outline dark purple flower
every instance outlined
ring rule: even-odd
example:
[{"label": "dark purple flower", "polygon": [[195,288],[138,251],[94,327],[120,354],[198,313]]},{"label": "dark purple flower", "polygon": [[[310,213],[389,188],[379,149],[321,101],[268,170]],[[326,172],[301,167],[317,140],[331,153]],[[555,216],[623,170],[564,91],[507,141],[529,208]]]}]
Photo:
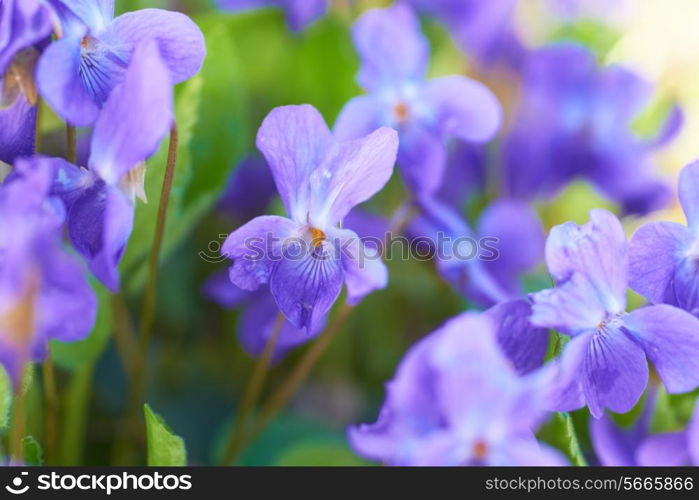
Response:
[{"label": "dark purple flower", "polygon": [[602,466],[680,466],[699,465],[699,403],[695,407],[694,413],[686,429],[678,431],[653,434],[650,427],[655,398],[654,392],[648,396],[642,414],[629,430],[620,428],[606,415],[599,419],[593,419],[590,423],[590,433],[594,449]]},{"label": "dark purple flower", "polygon": [[[658,145],[640,140],[631,131],[631,122],[649,101],[651,88],[635,74],[618,66],[599,68],[592,53],[582,47],[569,44],[559,44],[533,52],[528,58],[524,70],[521,98],[512,127],[504,141],[504,190],[510,195],[525,199],[553,197],[570,181],[577,178],[588,180],[606,196],[620,205],[625,213],[646,213],[662,206],[669,200],[669,190],[654,173],[650,152]],[[665,129],[667,141],[679,127],[681,115],[675,112]]]},{"label": "dark purple flower", "polygon": [[265,119],[257,135],[257,146],[267,159],[289,218],[274,216],[265,216],[254,219],[230,235],[223,246],[223,254],[234,261],[230,274],[231,282],[246,290],[254,290],[267,282],[279,308],[294,327],[307,329],[331,308],[345,282],[348,289],[348,302],[355,303],[372,290],[384,287],[387,281],[387,271],[377,252],[364,247],[355,233],[337,226],[353,207],[371,197],[382,188],[391,176],[398,146],[396,131],[384,127],[359,140],[338,142],[328,129],[320,113],[310,105],[277,107]]},{"label": "dark purple flower", "polygon": [[447,157],[447,140],[453,138],[479,143],[490,140],[498,130],[501,120],[501,108],[494,95],[482,84],[459,75],[449,76],[425,81],[429,52],[427,40],[421,33],[418,18],[410,8],[401,3],[387,9],[373,9],[363,14],[353,27],[353,38],[361,59],[358,81],[368,93],[350,100],[340,114],[335,125],[335,133],[341,139],[355,139],[363,136],[381,125],[391,126],[399,131],[401,140],[398,161],[407,184],[419,194],[433,194],[442,183]]},{"label": "dark purple flower", "polygon": [[[241,314],[238,327],[238,339],[247,353],[254,357],[261,355],[275,329],[279,310],[272,295],[266,287],[261,287],[254,291],[246,291],[231,283],[227,273],[217,273],[208,279],[204,286],[204,292],[208,297],[226,309],[241,308]],[[321,316],[309,330],[296,328],[285,318],[272,357],[272,362],[278,362],[292,349],[310,341],[323,331],[326,321],[326,316]]]},{"label": "dark purple flower", "polygon": [[679,198],[687,220],[687,226],[672,222],[650,222],[640,227],[632,237],[630,245],[630,285],[632,289],[647,298],[651,303],[658,304],[662,303],[677,306],[690,312],[695,315],[699,315],[699,237],[696,232],[699,227],[699,161],[685,167],[680,174],[679,185]]},{"label": "dark purple flower", "polygon": [[683,310],[666,305],[644,307],[626,314],[626,297],[628,281],[628,247],[621,223],[614,215],[600,208],[590,212],[590,222],[582,226],[569,222],[552,228],[546,244],[546,258],[549,271],[556,283],[556,287],[533,294],[532,323],[538,326],[554,328],[571,337],[560,359],[552,368],[554,379],[551,404],[555,410],[566,411],[587,405],[594,417],[600,418],[605,408],[622,413],[632,409],[648,383],[648,367],[646,357],[650,359],[668,391],[672,393],[688,392],[699,386],[699,320]]},{"label": "dark purple flower", "polygon": [[4,74],[17,53],[23,50],[39,44],[47,39],[50,35],[55,21],[55,17],[52,11],[43,0],[0,0],[0,74]]},{"label": "dark purple flower", "polygon": [[223,9],[235,12],[243,11],[261,8],[274,7],[282,9],[286,12],[287,20],[289,27],[295,31],[301,31],[314,21],[324,15],[327,9],[327,0],[217,0],[218,5]]},{"label": "dark purple flower", "polygon": [[218,206],[220,211],[239,220],[247,220],[258,215],[263,214],[276,193],[274,180],[266,163],[262,157],[257,155],[251,155],[244,158],[239,164],[233,173],[224,192],[221,196]]},{"label": "dark purple flower", "polygon": [[489,205],[482,213],[475,230],[471,229],[466,221],[452,207],[430,198],[423,198],[420,202],[421,216],[412,227],[415,233],[427,236],[436,244],[435,257],[438,271],[455,289],[470,299],[487,306],[522,296],[520,281],[521,275],[537,266],[543,258],[544,233],[536,214],[526,204],[514,201],[500,200]]},{"label": "dark purple flower", "polygon": [[61,228],[65,215],[62,204],[49,195],[54,172],[35,163],[30,159],[18,159],[12,173],[0,187],[0,362],[4,365],[16,385],[27,361],[44,359],[49,339],[70,342],[84,339],[92,329],[96,316],[97,300],[85,277],[83,267],[64,250],[61,239]]},{"label": "dark purple flower", "polygon": [[394,379],[386,386],[387,396],[376,424],[358,426],[349,430],[350,443],[354,450],[365,458],[393,465],[563,465],[566,461],[558,451],[538,442],[533,434],[545,417],[538,375],[519,377],[496,343],[494,326],[486,315],[464,313],[450,321],[410,349],[399,366]]},{"label": "dark purple flower", "polygon": [[146,9],[127,13],[115,18],[113,0],[56,0],[55,4],[62,21],[63,37],[48,47],[40,59],[37,71],[37,80],[42,95],[58,114],[72,125],[85,126],[93,124],[113,90],[122,80],[137,47],[147,40],[155,40],[168,72],[172,85],[181,82],[195,75],[202,64],[205,52],[203,35],[196,25],[184,14],[156,9]]}]

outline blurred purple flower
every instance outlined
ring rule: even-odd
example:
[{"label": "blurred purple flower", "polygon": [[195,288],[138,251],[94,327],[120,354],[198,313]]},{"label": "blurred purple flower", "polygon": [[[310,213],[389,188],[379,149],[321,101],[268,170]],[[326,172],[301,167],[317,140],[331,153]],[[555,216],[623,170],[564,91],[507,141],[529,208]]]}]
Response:
[{"label": "blurred purple flower", "polygon": [[230,280],[244,290],[254,290],[267,282],[279,308],[294,327],[308,329],[328,311],[340,293],[343,283],[347,283],[349,303],[355,303],[372,290],[384,287],[387,281],[387,271],[379,255],[364,248],[355,233],[337,226],[353,207],[371,197],[382,188],[391,176],[398,146],[396,131],[384,127],[359,140],[338,142],[328,129],[320,113],[310,105],[277,107],[265,119],[257,135],[257,146],[267,159],[289,218],[274,216],[263,216],[252,220],[229,236],[223,247],[223,254],[234,261],[230,271]]},{"label": "blurred purple flower", "polygon": [[257,155],[251,155],[244,158],[238,165],[230,179],[226,188],[219,201],[218,207],[221,212],[240,220],[247,220],[264,213],[269,204],[276,194],[274,180],[266,163],[262,157]]},{"label": "blurred purple flower", "polygon": [[4,74],[11,63],[16,54],[24,49],[40,44],[50,37],[54,20],[53,11],[41,0],[0,0],[0,74]]},{"label": "blurred purple flower", "polygon": [[447,139],[454,138],[480,143],[490,140],[498,130],[501,120],[501,108],[494,95],[482,84],[459,75],[443,77],[424,81],[429,56],[427,39],[421,33],[418,18],[407,5],[397,4],[387,9],[373,9],[363,14],[353,27],[353,38],[361,59],[358,81],[368,93],[350,100],[341,112],[333,129],[340,140],[355,139],[363,136],[381,125],[391,126],[399,131],[401,140],[398,161],[407,185],[418,194],[432,194],[441,186],[447,161]]},{"label": "blurred purple flower", "polygon": [[570,44],[560,44],[535,51],[529,56],[524,70],[522,96],[513,124],[504,141],[504,189],[511,196],[526,199],[552,197],[574,178],[590,180],[605,196],[620,204],[625,213],[646,213],[663,206],[669,199],[669,190],[661,180],[653,174],[651,151],[672,137],[681,125],[681,115],[677,109],[670,116],[658,141],[644,142],[631,132],[631,122],[649,102],[651,88],[636,75],[618,66],[599,68],[592,53],[583,47]]},{"label": "blurred purple flower", "polygon": [[687,220],[687,226],[672,222],[650,222],[640,227],[632,237],[630,245],[630,285],[632,289],[645,297],[653,304],[665,303],[679,307],[699,316],[699,236],[697,232],[699,225],[699,161],[685,167],[680,174],[679,185],[679,198]]},{"label": "blurred purple flower", "polygon": [[180,13],[154,9],[146,9],[127,13],[115,18],[113,0],[55,0],[54,4],[62,21],[63,37],[48,47],[41,58],[37,70],[37,81],[42,95],[60,116],[72,125],[87,126],[94,123],[113,90],[122,80],[136,48],[147,40],[155,40],[168,72],[172,85],[184,81],[196,74],[202,65],[206,50],[202,33],[188,17]]},{"label": "blurred purple flower", "polygon": [[376,424],[358,426],[349,430],[349,440],[354,450],[364,457],[391,465],[448,465],[565,465],[565,459],[558,451],[538,442],[533,434],[545,418],[538,375],[519,377],[497,346],[493,324],[486,315],[464,313],[450,321],[410,349],[399,366],[393,380],[386,385],[386,398]]},{"label": "blurred purple flower", "polygon": [[699,320],[683,310],[666,305],[645,307],[626,314],[626,297],[628,281],[628,247],[621,223],[614,215],[598,208],[590,212],[590,221],[582,227],[570,222],[552,228],[546,244],[546,261],[557,287],[533,294],[532,323],[538,326],[554,328],[571,338],[560,359],[552,365],[553,385],[551,404],[555,410],[568,411],[587,405],[595,418],[600,418],[605,408],[622,413],[632,409],[648,383],[648,367],[646,357],[650,359],[668,391],[672,393],[688,392],[699,386]]},{"label": "blurred purple flower", "polygon": [[516,7],[519,0],[403,0],[420,12],[435,17],[446,27],[456,42],[465,52],[475,55],[480,63],[487,65],[494,62],[505,62],[517,65],[523,53],[524,49],[513,28],[513,18]]},{"label": "blurred purple flower", "polygon": [[682,466],[699,465],[699,402],[695,407],[694,413],[686,429],[680,431],[652,434],[650,427],[655,398],[655,393],[648,396],[641,415],[630,429],[621,429],[606,415],[599,419],[593,419],[590,423],[590,433],[594,449],[602,466]]},{"label": "blurred purple flower", "polygon": [[544,235],[542,226],[533,210],[523,203],[501,199],[488,206],[481,215],[476,230],[471,229],[466,221],[451,207],[431,198],[423,198],[419,203],[421,215],[411,227],[414,233],[429,237],[431,241],[436,242],[435,254],[437,270],[454,288],[468,298],[486,306],[521,296],[520,278],[523,273],[531,270],[543,260]]},{"label": "blurred purple flower", "polygon": [[[278,310],[275,300],[266,287],[262,287],[254,291],[245,291],[230,282],[227,271],[212,275],[206,282],[204,286],[204,292],[206,296],[226,309],[241,308],[241,315],[239,320],[238,335],[239,340],[246,352],[253,357],[257,357],[261,355],[275,328]],[[296,328],[286,318],[282,325],[272,358],[272,362],[278,362],[285,356],[288,351],[313,339],[323,330],[327,317],[322,315],[312,326],[309,330]]]},{"label": "blurred purple flower", "polygon": [[75,259],[64,251],[61,239],[61,228],[65,215],[61,203],[49,197],[53,171],[27,159],[18,159],[12,173],[0,187],[0,362],[4,365],[16,385],[19,381],[24,366],[27,361],[44,359],[50,339],[66,342],[81,340],[88,335],[95,322],[97,303],[96,298],[85,277],[83,268]]},{"label": "blurred purple flower", "polygon": [[289,27],[294,31],[300,31],[306,28],[310,24],[325,14],[327,10],[327,0],[217,0],[218,5],[223,9],[235,12],[243,11],[261,8],[274,7],[282,9],[286,12],[287,20]]}]

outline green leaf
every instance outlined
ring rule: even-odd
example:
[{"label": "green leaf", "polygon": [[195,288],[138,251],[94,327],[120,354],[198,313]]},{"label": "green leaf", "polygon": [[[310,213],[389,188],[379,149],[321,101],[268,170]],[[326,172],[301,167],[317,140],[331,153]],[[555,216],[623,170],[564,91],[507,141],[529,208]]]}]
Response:
[{"label": "green leaf", "polygon": [[343,443],[325,442],[302,442],[290,447],[283,451],[276,461],[275,465],[280,466],[361,466],[368,464],[359,458]]},{"label": "green leaf", "polygon": [[[206,214],[219,197],[234,166],[239,162],[249,143],[248,132],[247,105],[241,67],[236,55],[237,51],[231,27],[220,23],[218,17],[210,16],[202,19],[199,24],[206,37],[208,55],[200,72],[176,89],[175,112],[179,137],[176,166],[169,206],[165,237],[161,257],[165,258],[195,227],[199,219]],[[137,203],[134,228],[121,267],[129,287],[139,287],[144,281],[147,261],[152,245],[160,200],[160,194],[168,153],[168,140],[164,140],[157,154],[147,162],[145,185],[148,203]]]},{"label": "green leaf", "polygon": [[43,452],[40,445],[33,436],[27,436],[22,439],[22,452],[23,462],[28,465],[39,466],[43,465]]},{"label": "green leaf", "polygon": [[73,371],[82,367],[93,364],[105,350],[111,337],[111,321],[110,292],[94,279],[92,284],[98,300],[98,310],[95,326],[87,338],[81,341],[68,343],[50,341],[51,354],[55,363],[63,368]]},{"label": "green leaf", "polygon": [[11,410],[13,398],[12,384],[8,374],[2,365],[0,365],[0,434],[3,434],[9,427],[11,416]]},{"label": "green leaf", "polygon": [[153,412],[147,404],[144,407],[147,432],[148,466],[182,466],[186,465],[186,450],[184,440],[173,433],[161,417]]}]

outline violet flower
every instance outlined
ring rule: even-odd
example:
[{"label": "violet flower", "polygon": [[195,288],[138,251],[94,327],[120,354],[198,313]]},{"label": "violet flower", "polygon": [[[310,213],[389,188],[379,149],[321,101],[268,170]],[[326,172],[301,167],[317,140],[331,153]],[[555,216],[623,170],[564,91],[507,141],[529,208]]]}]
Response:
[{"label": "violet flower", "polygon": [[361,137],[381,125],[391,126],[399,131],[401,141],[398,162],[408,186],[418,194],[433,194],[441,185],[447,159],[447,140],[453,138],[480,143],[490,140],[498,130],[501,120],[501,108],[494,95],[482,84],[459,75],[448,76],[425,81],[429,52],[427,40],[420,31],[419,20],[412,10],[404,4],[397,4],[387,9],[372,9],[363,14],[354,25],[353,38],[361,59],[358,81],[368,93],[350,100],[341,111],[334,128],[335,134],[343,140]]},{"label": "violet flower", "polygon": [[499,200],[488,206],[481,215],[476,228],[472,229],[466,221],[451,207],[432,198],[424,198],[419,201],[421,215],[411,227],[413,232],[430,238],[435,244],[435,259],[438,272],[460,293],[481,305],[490,306],[499,302],[523,296],[520,281],[522,274],[531,270],[543,260],[544,233],[536,214],[524,203],[507,200]]},{"label": "violet flower", "polygon": [[156,9],[147,9],[126,13],[114,19],[114,0],[55,0],[54,4],[62,21],[63,37],[48,47],[41,58],[37,70],[37,80],[41,94],[59,115],[72,125],[87,126],[93,124],[112,91],[122,80],[135,50],[143,41],[151,39],[156,41],[163,60],[167,66],[172,85],[188,79],[197,73],[203,62],[205,51],[203,35],[197,26],[184,14]]},{"label": "violet flower", "polygon": [[599,68],[593,54],[583,47],[570,44],[558,44],[534,52],[528,57],[523,73],[522,97],[511,129],[504,140],[504,190],[508,195],[527,200],[553,197],[568,183],[575,179],[588,180],[604,195],[620,205],[624,212],[644,214],[661,207],[669,200],[669,190],[653,172],[652,151],[674,136],[681,123],[681,116],[677,110],[671,115],[658,139],[643,142],[631,132],[631,122],[649,102],[651,87],[635,74],[618,66]]},{"label": "violet flower", "polygon": [[672,222],[650,222],[640,227],[631,238],[630,249],[630,285],[632,289],[645,297],[653,304],[665,303],[679,307],[699,316],[699,235],[697,231],[699,227],[699,161],[685,167],[680,174],[679,183],[679,197],[687,222],[687,226]]},{"label": "violet flower", "polygon": [[699,465],[699,403],[695,406],[694,413],[685,430],[651,434],[651,420],[655,399],[655,392],[648,396],[640,416],[630,429],[621,429],[606,415],[599,419],[593,419],[590,423],[590,433],[594,449],[601,464],[607,466],[682,466]]},{"label": "violet flower", "polygon": [[219,7],[225,10],[236,12],[244,11],[261,8],[274,7],[285,10],[288,26],[294,31],[300,31],[306,28],[310,24],[325,14],[327,10],[327,0],[217,0]]},{"label": "violet flower", "polygon": [[353,207],[371,197],[382,188],[391,176],[398,146],[396,131],[384,127],[359,140],[340,142],[329,131],[321,115],[310,105],[277,107],[265,119],[257,135],[257,146],[267,159],[289,218],[274,216],[263,216],[252,220],[229,236],[223,247],[223,254],[234,261],[230,274],[231,282],[246,290],[256,290],[260,285],[268,283],[278,306],[293,326],[308,329],[329,310],[346,282],[349,303],[355,303],[372,290],[384,287],[387,281],[387,271],[379,256],[364,247],[355,233],[337,226]]},{"label": "violet flower", "polygon": [[668,305],[648,306],[626,313],[626,297],[628,281],[628,247],[623,229],[618,219],[608,211],[598,209],[590,211],[590,222],[582,226],[569,222],[552,228],[546,244],[546,259],[549,271],[556,283],[556,287],[532,294],[533,304],[531,321],[534,325],[553,328],[571,337],[559,361],[554,364],[552,372],[554,377],[551,406],[558,411],[568,411],[587,405],[595,418],[600,418],[605,408],[621,413],[628,411],[635,405],[648,383],[648,357],[669,393],[688,392],[699,386],[699,320],[685,311]]},{"label": "violet flower", "polygon": [[12,173],[0,187],[0,361],[5,367],[16,385],[19,381],[24,365],[31,360],[40,360],[45,357],[49,340],[70,342],[84,339],[91,330],[96,319],[97,300],[85,277],[82,265],[64,250],[61,239],[61,228],[65,215],[62,205],[49,195],[54,172],[29,158],[17,160]]},{"label": "violet flower", "polygon": [[393,380],[387,384],[385,401],[377,423],[350,428],[349,438],[352,448],[363,457],[390,465],[408,466],[421,465],[565,465],[565,459],[558,451],[538,442],[534,433],[545,417],[538,376],[519,377],[497,346],[493,324],[487,316],[470,313],[464,313],[451,320],[410,349],[400,364]]},{"label": "violet flower", "polygon": [[52,190],[66,205],[68,233],[75,248],[87,260],[90,269],[111,291],[119,289],[119,274],[117,268],[132,230],[136,196],[145,197],[143,190],[144,161],[156,152],[160,143],[170,129],[173,120],[172,107],[172,87],[169,72],[154,41],[147,41],[137,48],[122,81],[114,90],[105,103],[92,135],[88,168],[78,167],[60,159],[44,159],[54,167],[57,176]]}]

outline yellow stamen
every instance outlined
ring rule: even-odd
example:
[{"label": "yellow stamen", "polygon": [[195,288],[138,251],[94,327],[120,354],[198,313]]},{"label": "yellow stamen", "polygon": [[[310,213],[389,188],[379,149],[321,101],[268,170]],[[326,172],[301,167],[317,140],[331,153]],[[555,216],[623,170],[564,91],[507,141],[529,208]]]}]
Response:
[{"label": "yellow stamen", "polygon": [[310,227],[311,240],[312,243],[315,248],[319,248],[326,239],[325,233],[321,230],[314,227]]},{"label": "yellow stamen", "polygon": [[479,440],[474,444],[473,449],[473,455],[475,459],[479,461],[483,460],[486,456],[488,451],[487,443],[481,440]]},{"label": "yellow stamen", "polygon": [[400,101],[395,104],[393,109],[394,115],[399,123],[404,123],[408,121],[409,115],[409,107],[404,101]]}]

